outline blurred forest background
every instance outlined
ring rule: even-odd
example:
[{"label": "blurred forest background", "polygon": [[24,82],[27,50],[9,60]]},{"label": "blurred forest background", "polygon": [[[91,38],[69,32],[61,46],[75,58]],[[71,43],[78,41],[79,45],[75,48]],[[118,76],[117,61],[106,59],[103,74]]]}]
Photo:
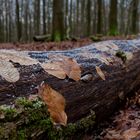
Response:
[{"label": "blurred forest background", "polygon": [[140,16],[140,0],[0,0],[0,42],[11,42],[16,41],[29,42],[33,40],[33,36],[38,35],[50,35],[52,40],[57,41],[68,39],[73,36],[81,38],[88,37],[92,35],[100,34],[105,35],[120,35],[137,34],[140,29],[140,24],[139,20]]}]

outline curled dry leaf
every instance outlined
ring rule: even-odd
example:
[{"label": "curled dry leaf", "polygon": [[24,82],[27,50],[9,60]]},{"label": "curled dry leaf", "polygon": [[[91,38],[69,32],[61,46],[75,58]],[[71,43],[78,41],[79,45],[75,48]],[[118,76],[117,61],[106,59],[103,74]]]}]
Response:
[{"label": "curled dry leaf", "polygon": [[50,113],[50,117],[52,118],[54,124],[60,124],[65,126],[67,123],[67,116],[64,110],[65,110],[65,100],[63,96],[59,93],[53,89],[47,84],[43,82],[42,82],[38,89],[38,93],[41,99],[47,104],[49,113]]},{"label": "curled dry leaf", "polygon": [[110,49],[105,45],[107,44],[101,43],[96,43],[95,46],[96,49],[100,51],[108,51]]},{"label": "curled dry leaf", "polygon": [[1,50],[0,53],[0,59],[3,60],[7,61],[12,60],[14,62],[18,63],[22,65],[31,65],[39,63],[37,60],[30,57],[25,53],[18,51]]},{"label": "curled dry leaf", "polygon": [[140,131],[139,131],[135,128],[131,128],[123,132],[122,137],[123,135],[124,140],[133,140],[131,139],[135,138],[140,135]]},{"label": "curled dry leaf", "polygon": [[111,49],[115,50],[119,50],[119,48],[116,44],[112,43],[108,43],[107,45],[106,43],[107,47],[109,47]]},{"label": "curled dry leaf", "polygon": [[61,62],[49,62],[47,63],[42,63],[41,66],[45,71],[52,75],[57,77],[61,79],[65,79],[66,75],[66,74],[62,68],[61,67],[62,63],[61,65]]},{"label": "curled dry leaf", "polygon": [[129,52],[125,52],[125,53],[127,60],[131,60],[133,57],[133,53]]},{"label": "curled dry leaf", "polygon": [[3,78],[9,82],[15,82],[19,80],[20,76],[19,72],[18,71],[13,65],[12,63],[2,60],[0,60],[0,74]]},{"label": "curled dry leaf", "polygon": [[41,64],[41,65],[45,70],[47,72],[50,74],[55,76],[61,79],[63,79],[67,76],[66,75],[70,78],[76,81],[80,80],[81,74],[81,70],[79,65],[76,61],[76,60],[73,59],[62,55],[50,55],[49,57],[51,61],[51,62]]},{"label": "curled dry leaf", "polygon": [[105,75],[104,74],[100,68],[100,67],[97,66],[95,67],[98,74],[104,81],[105,79]]}]

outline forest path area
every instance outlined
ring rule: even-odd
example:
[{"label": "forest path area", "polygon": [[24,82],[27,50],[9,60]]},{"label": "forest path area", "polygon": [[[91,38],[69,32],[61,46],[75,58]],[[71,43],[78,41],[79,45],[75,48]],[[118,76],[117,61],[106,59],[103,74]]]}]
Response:
[{"label": "forest path area", "polygon": [[111,117],[106,121],[98,126],[98,127],[95,132],[90,132],[89,134],[85,134],[83,140],[140,140],[140,89],[136,92],[135,92],[133,97],[127,99],[125,106],[123,107],[118,111]]},{"label": "forest path area", "polygon": [[[70,49],[82,47],[96,42],[89,38],[82,38],[84,39],[79,39],[71,41],[54,42],[40,42],[24,43],[19,42],[7,43],[0,43],[0,49],[12,49],[20,51],[49,51],[64,50],[68,50]],[[98,43],[99,41],[112,40],[129,40],[134,39],[137,37],[132,35],[126,37],[120,36],[104,36],[97,39],[99,39]],[[96,36],[95,37],[97,40]]]}]

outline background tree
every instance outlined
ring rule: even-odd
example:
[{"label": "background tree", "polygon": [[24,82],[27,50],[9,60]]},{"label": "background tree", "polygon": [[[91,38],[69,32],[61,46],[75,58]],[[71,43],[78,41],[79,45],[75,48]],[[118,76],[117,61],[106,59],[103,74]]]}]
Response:
[{"label": "background tree", "polygon": [[98,10],[98,15],[97,28],[97,33],[101,34],[102,33],[102,29],[103,25],[102,24],[103,19],[102,12],[103,8],[102,4],[103,6],[103,1],[101,0],[97,0]]},{"label": "background tree", "polygon": [[44,34],[48,33],[46,31],[47,26],[46,28],[46,11],[47,13],[46,8],[46,0],[42,0],[43,6],[43,34]]},{"label": "background tree", "polygon": [[20,41],[22,34],[22,30],[20,18],[20,15],[19,11],[20,13],[19,6],[19,2],[20,1],[16,0],[16,18],[17,32],[17,40]]},{"label": "background tree", "polygon": [[35,34],[38,35],[40,34],[40,0],[35,0],[34,3],[34,24]]},{"label": "background tree", "polygon": [[89,36],[91,31],[91,27],[90,29],[91,25],[91,0],[87,0],[87,36]]},{"label": "background tree", "polygon": [[[84,38],[90,35],[102,34],[106,35],[110,32],[110,35],[117,35],[119,32],[119,35],[136,34],[140,31],[139,28],[140,24],[139,23],[140,9],[139,11],[140,4],[139,0],[75,0],[16,0],[0,0],[0,42],[4,42],[23,41],[21,42],[33,41],[33,36],[37,35],[48,34],[52,35],[53,39],[61,40],[65,38],[76,37]],[[60,35],[56,36],[56,29],[59,34]]]},{"label": "background tree", "polygon": [[139,22],[138,17],[139,17],[138,10],[139,4],[139,0],[133,0],[132,3],[132,28],[131,26],[132,30],[132,33],[136,34],[137,32],[138,34],[138,20]]},{"label": "background tree", "polygon": [[109,34],[112,35],[117,35],[118,33],[118,28],[117,15],[117,5],[118,1],[116,0],[111,0],[110,3],[110,7],[109,20]]},{"label": "background tree", "polygon": [[64,12],[63,14],[64,10],[63,12],[64,1],[62,0],[53,0],[53,26],[52,39],[55,41],[59,41],[63,40],[65,35],[64,34]]}]

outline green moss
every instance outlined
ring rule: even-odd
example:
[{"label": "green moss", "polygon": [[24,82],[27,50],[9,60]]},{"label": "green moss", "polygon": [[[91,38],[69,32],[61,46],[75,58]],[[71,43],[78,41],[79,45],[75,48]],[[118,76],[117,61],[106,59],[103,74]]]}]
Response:
[{"label": "green moss", "polygon": [[35,139],[41,135],[43,133],[45,136],[45,138],[51,140],[68,139],[72,136],[79,133],[80,134],[81,132],[89,130],[93,125],[95,122],[95,113],[93,112],[86,117],[82,119],[75,123],[69,123],[66,127],[62,126],[54,126],[47,110],[47,108],[41,101],[37,100],[33,101],[29,101],[28,99],[22,98],[21,100],[21,98],[16,101],[16,108],[8,110],[6,108],[6,114],[10,115],[10,117],[15,114],[17,110],[20,106],[24,107],[18,118],[14,122],[15,124],[11,130],[7,129],[9,126],[7,128],[7,122],[5,123],[0,123],[1,124],[5,124],[1,127],[0,128],[0,138],[4,139],[2,140],[6,139],[3,134],[4,134],[10,138],[10,140],[14,139],[23,140],[31,139]]},{"label": "green moss", "polygon": [[60,42],[62,39],[61,34],[57,31],[56,31],[53,36],[52,39],[53,37],[53,41]]},{"label": "green moss", "polygon": [[96,36],[90,36],[90,39],[95,42],[101,41],[101,38]]},{"label": "green moss", "polygon": [[5,114],[5,118],[9,120],[13,118],[14,118],[15,115],[17,115],[16,110],[16,109],[9,108],[9,109],[4,110]]},{"label": "green moss", "polygon": [[20,98],[19,97],[16,101],[16,105],[18,105],[21,106],[19,105],[26,107],[24,108],[28,108],[29,106],[29,108],[33,106],[32,102],[28,100],[24,97]]},{"label": "green moss", "polygon": [[117,29],[117,26],[114,25],[113,27],[113,24],[108,34],[112,36],[116,36],[120,34],[119,33]]},{"label": "green moss", "polygon": [[17,134],[17,136],[18,140],[26,140],[27,139],[26,135],[26,131],[24,130],[19,130]]},{"label": "green moss", "polygon": [[122,63],[125,63],[127,59],[126,53],[125,55],[125,52],[121,51],[117,51],[116,54],[117,57],[122,58],[120,59],[124,62]]},{"label": "green moss", "polygon": [[17,115],[17,112],[15,108],[13,108],[10,106],[1,106],[0,109],[0,114],[3,115],[3,119],[7,120],[8,121],[12,121],[14,117],[18,116]]}]

